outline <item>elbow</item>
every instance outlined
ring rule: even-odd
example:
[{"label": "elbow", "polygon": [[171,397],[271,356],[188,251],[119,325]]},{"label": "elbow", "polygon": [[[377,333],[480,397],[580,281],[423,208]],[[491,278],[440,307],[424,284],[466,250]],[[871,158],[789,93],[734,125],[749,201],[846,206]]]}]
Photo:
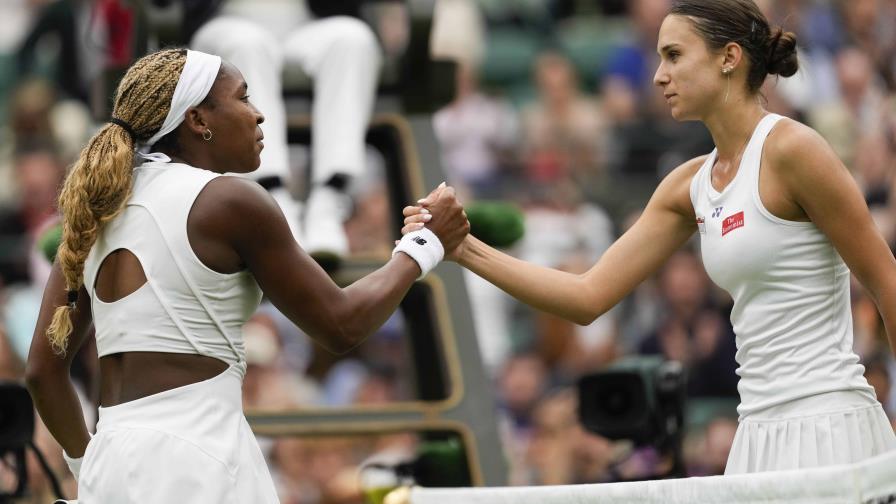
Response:
[{"label": "elbow", "polygon": [[604,314],[607,310],[588,305],[580,307],[571,315],[570,320],[581,326],[588,326],[595,322],[598,318]]},{"label": "elbow", "polygon": [[26,387],[33,397],[37,393],[38,393],[44,383],[46,383],[47,377],[47,372],[42,367],[37,365],[33,361],[29,361],[26,366],[24,378]]},{"label": "elbow", "polygon": [[578,277],[583,282],[579,291],[583,294],[578,298],[578,302],[572,304],[571,309],[572,313],[568,318],[573,322],[581,326],[589,326],[612,307],[608,305],[608,301],[601,297],[599,293],[592,291],[583,274]]},{"label": "elbow", "polygon": [[353,328],[345,326],[339,326],[330,331],[327,337],[327,349],[331,352],[338,355],[344,355],[356,347],[366,339],[366,335],[359,331]]},{"label": "elbow", "polygon": [[31,355],[27,361],[24,376],[25,386],[33,396],[43,390],[51,390],[59,387],[60,382],[69,380],[69,366],[67,362],[63,360],[52,360],[38,359]]},{"label": "elbow", "polygon": [[589,326],[602,314],[597,312],[591,311],[580,312],[576,314],[572,317],[572,321],[578,325],[583,326]]}]

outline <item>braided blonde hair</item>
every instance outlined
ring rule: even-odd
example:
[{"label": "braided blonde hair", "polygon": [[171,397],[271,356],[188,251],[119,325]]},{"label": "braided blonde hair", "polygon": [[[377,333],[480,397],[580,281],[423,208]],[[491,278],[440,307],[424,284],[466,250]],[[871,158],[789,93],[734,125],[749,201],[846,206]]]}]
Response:
[{"label": "braided blonde hair", "polygon": [[[103,226],[121,213],[132,192],[132,173],[136,142],[147,140],[160,130],[169,111],[176,84],[186,62],[186,49],[169,49],[147,55],[135,62],[123,77],[117,89],[112,116],[118,123],[107,124],[94,135],[73,166],[64,182],[59,200],[63,228],[62,237],[57,256],[69,295],[69,303],[56,309],[46,335],[56,353],[64,354],[72,328],[71,318],[77,293],[83,284],[83,272],[85,261]],[[130,132],[120,122],[130,125]]]}]

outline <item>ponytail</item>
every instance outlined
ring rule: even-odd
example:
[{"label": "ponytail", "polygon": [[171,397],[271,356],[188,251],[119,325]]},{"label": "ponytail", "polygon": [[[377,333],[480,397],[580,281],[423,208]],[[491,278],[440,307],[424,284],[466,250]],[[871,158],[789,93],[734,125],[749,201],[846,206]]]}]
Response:
[{"label": "ponytail", "polygon": [[117,90],[112,120],[96,133],[73,165],[63,185],[59,200],[59,209],[62,215],[62,238],[56,257],[64,278],[67,295],[67,303],[56,308],[46,333],[53,349],[60,354],[65,354],[72,329],[72,317],[83,282],[83,273],[85,261],[104,226],[122,212],[132,192],[133,168],[136,144],[149,139],[160,130],[168,112],[177,82],[186,60],[186,49],[169,49],[150,54],[135,62],[122,79]]},{"label": "ponytail", "polygon": [[64,353],[72,329],[71,318],[77,299],[77,294],[83,284],[83,267],[88,254],[104,225],[121,213],[131,193],[134,146],[133,139],[122,127],[114,124],[107,124],[92,138],[75,163],[63,186],[59,201],[63,225],[62,238],[56,260],[60,264],[68,293],[67,304],[57,307],[47,332],[51,345],[57,352]]}]

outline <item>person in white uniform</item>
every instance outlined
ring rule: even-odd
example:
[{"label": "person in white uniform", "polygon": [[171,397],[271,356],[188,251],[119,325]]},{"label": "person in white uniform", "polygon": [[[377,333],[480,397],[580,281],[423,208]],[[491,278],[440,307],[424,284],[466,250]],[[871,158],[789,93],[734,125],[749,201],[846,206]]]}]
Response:
[{"label": "person in white uniform", "polygon": [[[240,69],[253,92],[254,101],[267,117],[262,129],[267,140],[260,167],[251,177],[269,189],[284,211],[296,237],[313,256],[344,257],[350,250],[343,223],[350,216],[351,202],[348,191],[352,181],[365,173],[365,138],[374,103],[383,56],[376,36],[368,25],[360,19],[360,0],[348,2],[284,0],[241,2],[235,1],[197,0],[185,3],[190,16],[213,14],[197,28],[190,41],[190,48],[219,55]],[[290,168],[287,135],[286,113],[281,81],[286,64],[300,66],[313,80],[312,139],[308,196],[302,209],[292,198],[289,189],[295,185]],[[313,19],[306,10],[326,16]],[[197,25],[199,20],[188,19],[187,26]]]},{"label": "person in white uniform", "polygon": [[[217,56],[174,48],[143,57],[128,70],[117,90],[112,120],[93,137],[69,173],[62,190],[63,238],[45,293],[28,360],[26,380],[40,416],[60,445],[79,484],[79,500],[88,503],[184,502],[197,503],[244,502],[273,503],[278,501],[269,472],[241,408],[241,386],[247,363],[240,329],[265,294],[283,313],[324,346],[339,353],[353,347],[388,319],[414,281],[438,263],[446,247],[450,252],[469,229],[460,205],[444,197],[431,231],[401,240],[387,265],[342,289],[298,246],[278,205],[262,187],[251,180],[222,173],[248,173],[258,168],[263,136],[259,127],[264,118],[248,100],[247,84],[237,69]],[[96,434],[91,438],[69,376],[70,364],[94,323],[102,382]],[[144,163],[134,167],[137,146]]]},{"label": "person in white uniform", "polygon": [[[758,91],[768,75],[792,76],[798,69],[795,34],[771,27],[753,0],[677,0],[660,28],[657,50],[662,58],[653,80],[662,90],[676,121],[699,120],[710,130],[717,149],[674,170],[661,182],[637,223],[615,243],[587,273],[577,275],[539,267],[498,252],[470,236],[451,254],[453,259],[527,304],[586,325],[614,306],[697,232],[704,263],[711,278],[733,296],[732,322],[736,335],[740,397],[739,425],[725,474],[806,468],[855,462],[896,448],[896,437],[853,351],[849,284],[851,270],[876,300],[892,346],[896,347],[896,261],[874,224],[856,183],[825,141],[809,127],[765,111]],[[424,228],[422,209],[430,203],[425,199],[420,206],[405,207],[406,232]]]}]

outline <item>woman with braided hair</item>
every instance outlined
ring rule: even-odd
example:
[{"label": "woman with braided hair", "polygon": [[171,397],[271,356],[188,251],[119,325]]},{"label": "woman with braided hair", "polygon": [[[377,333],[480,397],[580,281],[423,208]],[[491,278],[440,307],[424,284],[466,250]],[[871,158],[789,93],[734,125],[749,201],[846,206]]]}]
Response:
[{"label": "woman with braided hair", "polygon": [[[151,54],[133,64],[118,86],[111,120],[88,143],[67,177],[59,200],[64,223],[62,241],[45,293],[28,360],[27,383],[43,421],[63,448],[65,457],[79,484],[79,500],[95,503],[178,502],[278,502],[260,450],[241,410],[241,385],[246,366],[241,326],[257,307],[263,292],[283,313],[324,346],[339,353],[356,345],[388,318],[417,277],[429,271],[462,240],[468,228],[462,209],[446,194],[429,231],[402,239],[388,264],[346,288],[339,288],[295,241],[277,204],[261,186],[245,178],[221,175],[252,172],[260,165],[262,114],[249,102],[246,83],[237,69],[216,56],[174,48]],[[101,373],[97,433],[91,438],[68,373],[71,360],[94,323]],[[145,160],[134,168],[135,155]]]},{"label": "woman with braided hair", "polygon": [[[857,184],[826,142],[809,127],[764,110],[759,90],[768,75],[792,76],[798,68],[795,34],[771,27],[753,0],[675,0],[659,31],[657,50],[661,58],[653,82],[661,88],[676,121],[702,121],[712,134],[716,149],[675,169],[661,182],[638,221],[585,274],[575,275],[532,265],[503,254],[470,236],[452,254],[453,259],[517,298],[537,308],[586,325],[618,303],[696,233],[699,237],[704,265],[712,280],[729,292],[734,301],[731,317],[736,336],[740,396],[739,425],[726,467],[726,474],[807,468],[856,462],[896,448],[896,437],[854,353],[850,300],[850,269],[879,306],[892,348],[896,351],[896,261],[873,222]],[[421,206],[406,207],[406,231],[414,231],[425,225]]]}]

